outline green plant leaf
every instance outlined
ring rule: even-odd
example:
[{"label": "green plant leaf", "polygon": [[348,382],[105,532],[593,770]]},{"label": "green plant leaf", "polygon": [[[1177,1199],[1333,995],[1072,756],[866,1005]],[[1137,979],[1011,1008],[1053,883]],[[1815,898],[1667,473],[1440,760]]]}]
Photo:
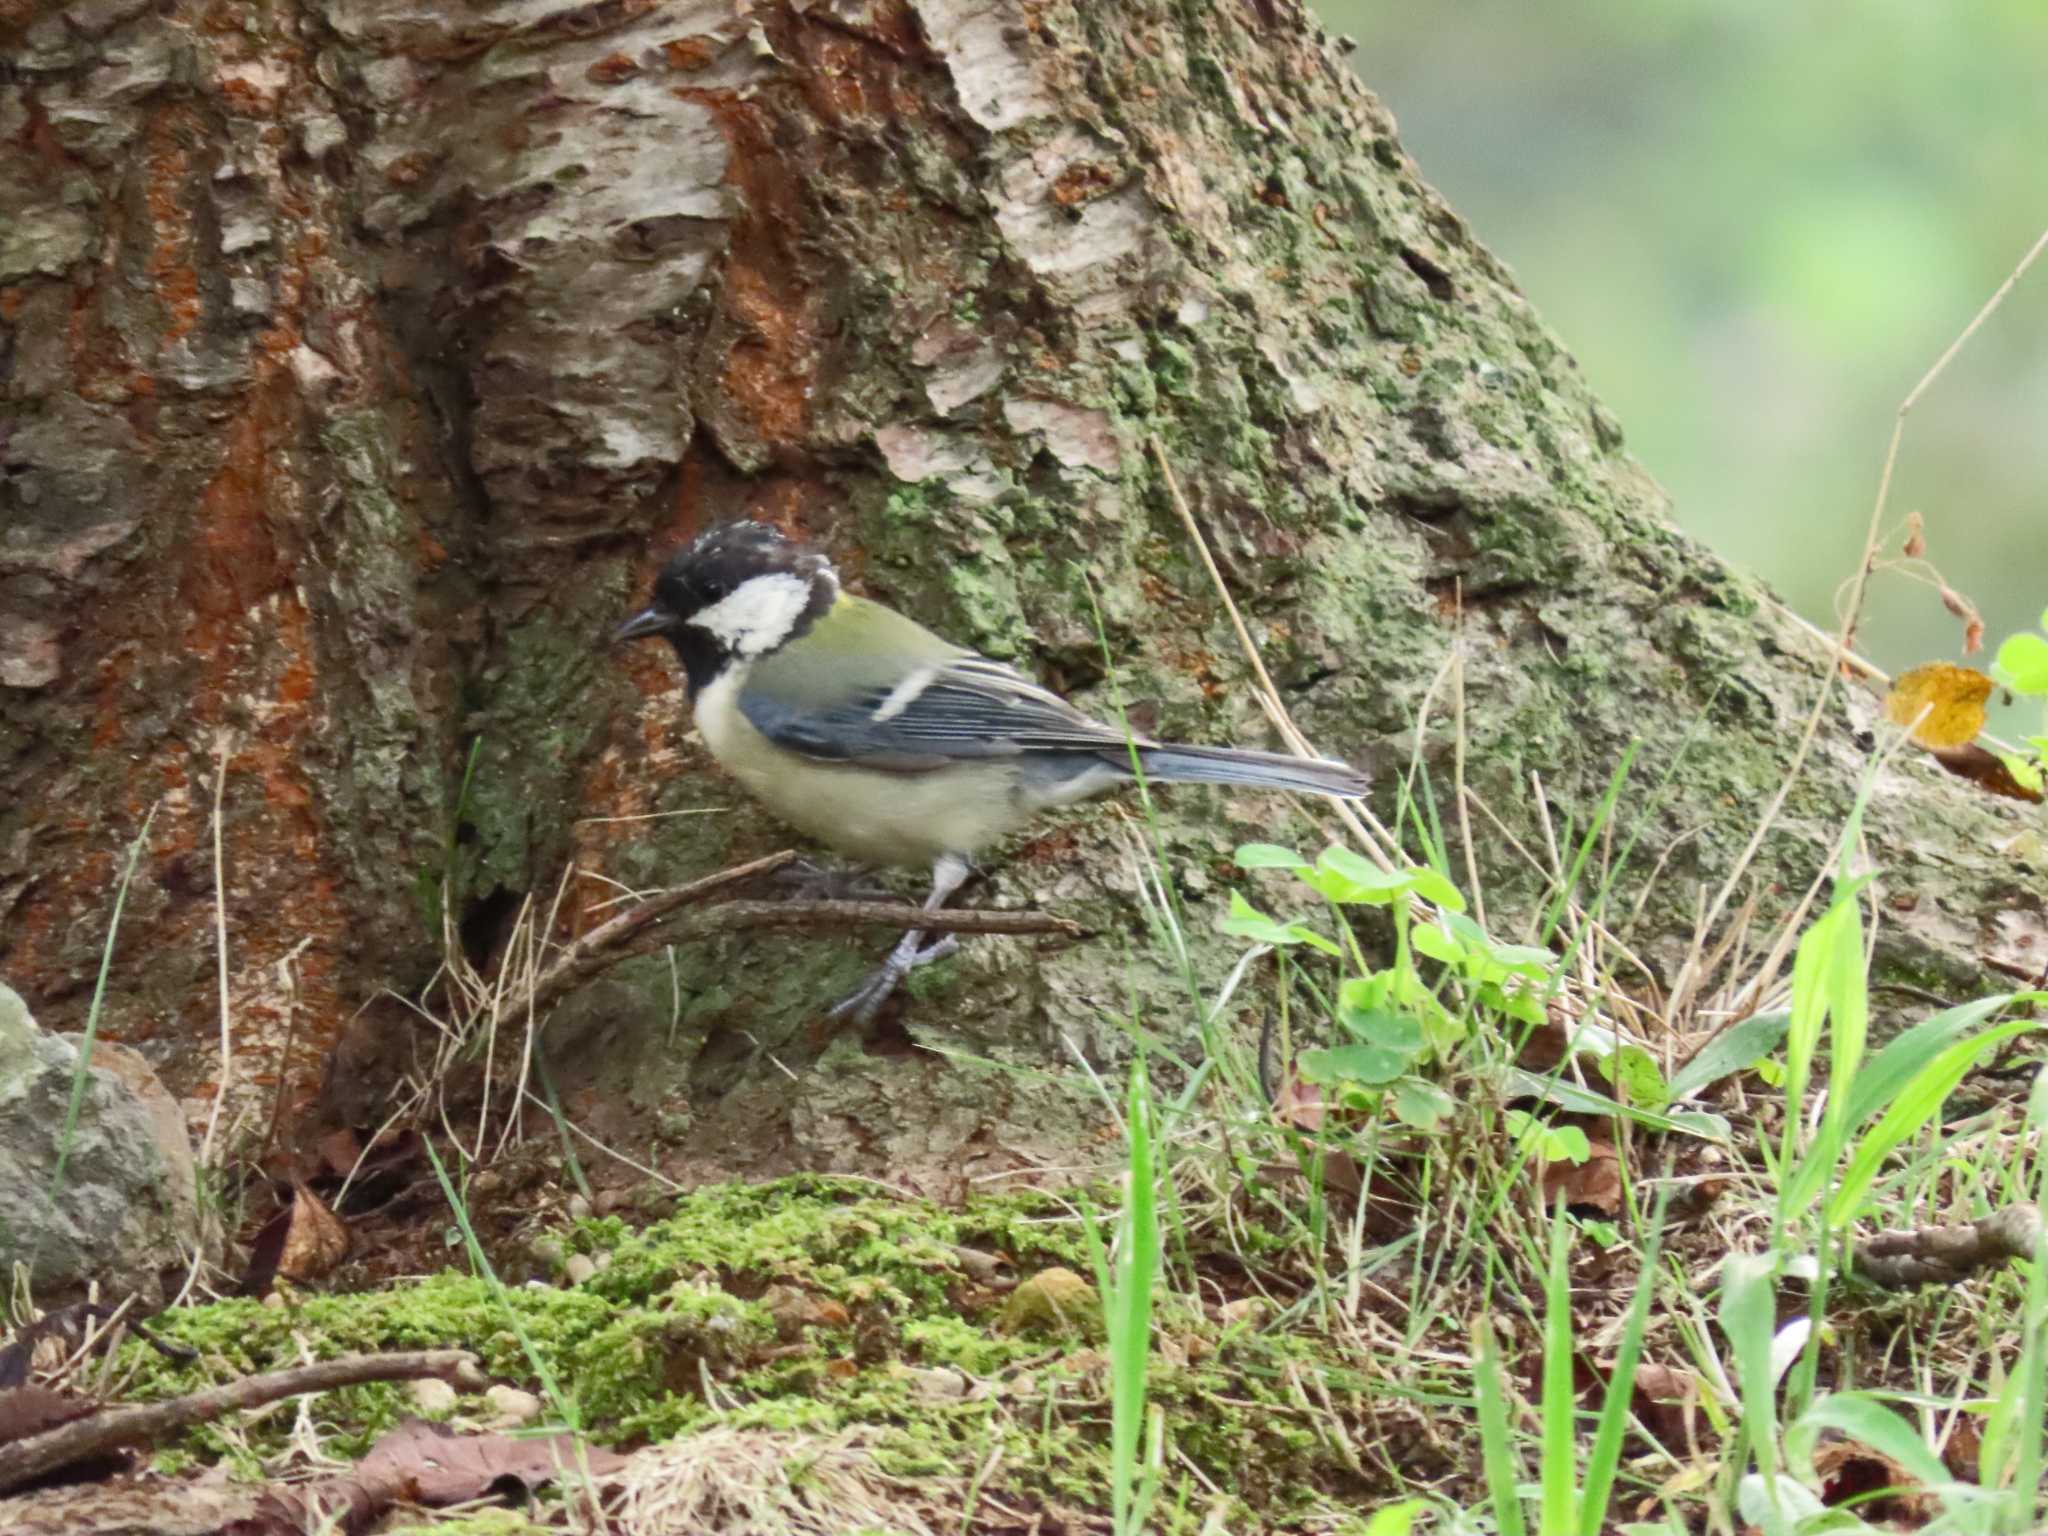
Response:
[{"label": "green plant leaf", "polygon": [[[2044,777],[2041,767],[2035,762],[2017,754],[2002,751],[1995,754],[2003,764],[2012,778],[2021,788],[2039,794],[2044,790]],[[2035,750],[2048,756],[2048,751],[2037,744]]]},{"label": "green plant leaf", "polygon": [[2019,632],[2009,637],[2001,644],[1993,663],[1994,675],[2016,692],[2031,695],[2048,695],[2048,639],[2035,632]]},{"label": "green plant leaf", "polygon": [[1413,1055],[1421,1053],[1424,1036],[1422,1021],[1414,1015],[1386,1008],[1354,1006],[1351,997],[1346,996],[1352,987],[1348,983],[1340,992],[1338,1015],[1340,1024],[1356,1040]]},{"label": "green plant leaf", "polygon": [[1548,949],[1532,946],[1509,944],[1497,944],[1489,947],[1487,957],[1506,972],[1541,979],[1549,977],[1558,967],[1558,957]]},{"label": "green plant leaf", "polygon": [[1620,1103],[1611,1097],[1562,1080],[1537,1075],[1520,1068],[1507,1068],[1497,1074],[1496,1091],[1505,1099],[1535,1098],[1571,1113],[1608,1117],[1624,1117],[1649,1129],[1680,1132],[1710,1140],[1727,1140],[1727,1122],[1720,1117],[1694,1112],[1671,1114]]},{"label": "green plant leaf", "polygon": [[1423,1131],[1433,1131],[1455,1112],[1456,1102],[1446,1091],[1436,1085],[1411,1076],[1405,1076],[1395,1084],[1389,1102],[1396,1117],[1403,1123]]},{"label": "green plant leaf", "polygon": [[1250,843],[1237,847],[1233,860],[1238,868],[1250,870],[1282,868],[1292,870],[1310,868],[1309,862],[1292,850],[1275,845],[1262,843]]},{"label": "green plant leaf", "polygon": [[1717,1034],[1676,1073],[1669,1084],[1673,1101],[1683,1100],[1703,1088],[1754,1066],[1784,1041],[1790,1014],[1779,1011],[1749,1016]]},{"label": "green plant leaf", "polygon": [[1412,872],[1382,870],[1352,850],[1341,846],[1333,846],[1324,850],[1311,873],[1303,877],[1330,901],[1340,904],[1388,905],[1412,889]]},{"label": "green plant leaf", "polygon": [[1367,1523],[1365,1536],[1408,1536],[1417,1515],[1429,1507],[1426,1501],[1418,1498],[1406,1500],[1385,1506],[1374,1512]]},{"label": "green plant leaf", "polygon": [[1596,1063],[1602,1075],[1622,1093],[1631,1105],[1656,1110],[1664,1109],[1673,1095],[1655,1058],[1638,1046],[1626,1045]]},{"label": "green plant leaf", "polygon": [[1281,923],[1254,909],[1241,893],[1232,891],[1230,913],[1218,922],[1219,932],[1260,943],[1282,947],[1305,943],[1334,956],[1342,954],[1335,944],[1297,922]]},{"label": "green plant leaf", "polygon": [[1450,966],[1462,967],[1481,953],[1431,922],[1414,926],[1410,935],[1411,946],[1417,954]]},{"label": "green plant leaf", "polygon": [[1950,1008],[1911,1027],[1869,1058],[1859,1073],[1850,1096],[1847,1120],[1852,1131],[1896,1098],[1906,1084],[1946,1049],[2016,999],[2013,994],[1998,994]]},{"label": "green plant leaf", "polygon": [[1548,1161],[1566,1161],[1576,1165],[1582,1165],[1591,1154],[1590,1143],[1584,1132],[1576,1126],[1550,1124],[1523,1110],[1509,1110],[1504,1117],[1504,1123],[1509,1133],[1518,1141],[1527,1141],[1538,1155]]},{"label": "green plant leaf", "polygon": [[1411,871],[1411,888],[1415,893],[1435,906],[1446,911],[1462,913],[1466,905],[1464,898],[1452,882],[1434,869],[1419,867]]},{"label": "green plant leaf", "polygon": [[1327,1085],[1349,1081],[1377,1085],[1388,1083],[1402,1076],[1412,1064],[1413,1058],[1409,1053],[1367,1043],[1355,1043],[1342,1046],[1305,1051],[1299,1059],[1299,1072],[1304,1081]]}]

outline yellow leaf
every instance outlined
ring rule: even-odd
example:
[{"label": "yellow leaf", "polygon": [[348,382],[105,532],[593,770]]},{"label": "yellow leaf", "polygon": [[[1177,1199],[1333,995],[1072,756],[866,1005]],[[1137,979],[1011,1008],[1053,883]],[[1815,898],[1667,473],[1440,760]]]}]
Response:
[{"label": "yellow leaf", "polygon": [[1934,663],[1912,669],[1894,679],[1884,707],[1888,721],[1911,730],[1912,739],[1922,747],[1938,750],[1960,746],[1974,739],[1986,723],[1985,703],[1993,686],[1990,677],[1976,670],[1944,663]]}]

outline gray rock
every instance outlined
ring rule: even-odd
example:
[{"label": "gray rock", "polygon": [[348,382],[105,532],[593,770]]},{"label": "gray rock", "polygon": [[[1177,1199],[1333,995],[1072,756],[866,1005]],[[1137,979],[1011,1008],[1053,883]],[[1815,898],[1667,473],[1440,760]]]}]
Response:
[{"label": "gray rock", "polygon": [[41,1032],[20,996],[0,982],[0,1274],[26,1264],[34,1301],[45,1308],[79,1298],[95,1280],[105,1301],[133,1294],[151,1305],[164,1298],[167,1278],[174,1286],[201,1238],[196,1173],[181,1114],[148,1063],[132,1050],[104,1040],[94,1044],[76,1121],[66,1139],[66,1125],[84,1038]]}]

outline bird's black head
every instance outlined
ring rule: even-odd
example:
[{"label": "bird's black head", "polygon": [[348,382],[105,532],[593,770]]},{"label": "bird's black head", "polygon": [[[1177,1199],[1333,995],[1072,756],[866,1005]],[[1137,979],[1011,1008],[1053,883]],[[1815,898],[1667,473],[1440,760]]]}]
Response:
[{"label": "bird's black head", "polygon": [[829,560],[764,524],[740,521],[709,529],[669,559],[655,581],[653,604],[624,622],[614,634],[614,642],[660,635],[669,639],[684,667],[692,696],[709,683],[733,659],[764,655],[799,635],[830,607],[838,595],[838,580]]}]

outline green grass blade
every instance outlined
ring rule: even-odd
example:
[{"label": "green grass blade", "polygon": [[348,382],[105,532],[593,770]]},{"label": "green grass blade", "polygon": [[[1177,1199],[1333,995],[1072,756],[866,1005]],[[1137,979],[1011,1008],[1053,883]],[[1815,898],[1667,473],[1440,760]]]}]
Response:
[{"label": "green grass blade", "polygon": [[97,1032],[125,902],[158,807],[152,805],[130,846],[127,862],[117,885],[112,913],[80,1046],[48,1197],[53,1207],[61,1193],[67,1162],[83,1103],[91,1055]]},{"label": "green grass blade", "polygon": [[1578,1528],[1575,1396],[1573,1378],[1574,1343],[1569,1276],[1570,1225],[1561,1196],[1553,1213],[1547,1277],[1542,1397],[1543,1419],[1540,1529],[1543,1536],[1575,1536]]},{"label": "green grass blade", "polygon": [[1868,1059],[1849,1096],[1848,1125],[1857,1128],[1894,1100],[1903,1087],[1947,1047],[1967,1035],[2006,1006],[2024,1000],[2028,994],[1999,994],[1950,1008],[1904,1031]]},{"label": "green grass blade", "polygon": [[1942,1104],[1984,1053],[2000,1043],[2040,1027],[2032,1020],[2020,1020],[1971,1036],[1947,1046],[1911,1080],[1857,1146],[1827,1206],[1828,1226],[1839,1228],[1855,1217],[1883,1162],[1899,1144],[1936,1120]]},{"label": "green grass blade", "polygon": [[1777,1440],[1774,1378],[1770,1359],[1776,1323],[1774,1282],[1777,1266],[1773,1255],[1731,1254],[1724,1268],[1719,1314],[1723,1332],[1728,1338],[1738,1371],[1742,1418],[1738,1448],[1744,1440],[1754,1455],[1774,1505],[1776,1498]]},{"label": "green grass blade", "polygon": [[1526,1523],[1519,1492],[1520,1471],[1513,1443],[1504,1388],[1505,1373],[1492,1320],[1483,1313],[1473,1324],[1475,1381],[1484,1473],[1498,1536],[1526,1536]]},{"label": "green grass blade", "polygon": [[1592,1444],[1587,1457],[1580,1506],[1580,1536],[1600,1536],[1607,1523],[1607,1509],[1619,1466],[1634,1384],[1654,1296],[1669,1191],[1668,1187],[1660,1196],[1651,1217],[1641,1272],[1618,1342],[1616,1358],[1610,1374]]}]

